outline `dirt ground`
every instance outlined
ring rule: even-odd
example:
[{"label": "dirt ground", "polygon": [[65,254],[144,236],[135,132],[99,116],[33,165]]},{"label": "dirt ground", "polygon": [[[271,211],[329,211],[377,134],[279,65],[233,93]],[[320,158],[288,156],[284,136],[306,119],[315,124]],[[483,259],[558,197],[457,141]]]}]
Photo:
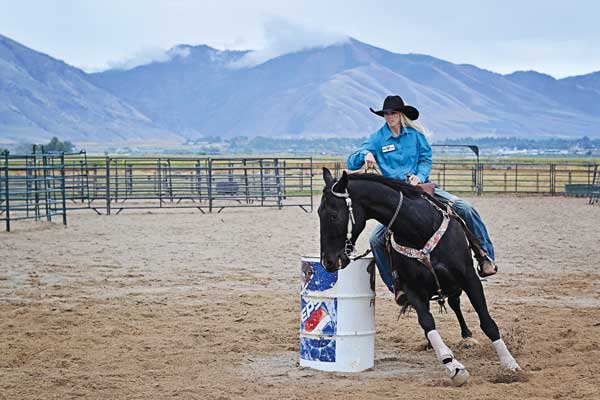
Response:
[{"label": "dirt ground", "polygon": [[[585,199],[538,197],[484,197],[471,199],[485,219],[496,245],[500,273],[484,283],[489,305],[507,344],[524,370],[521,374],[502,371],[490,343],[478,328],[477,317],[463,295],[467,321],[481,345],[464,349],[454,315],[434,313],[440,333],[471,374],[471,383],[461,388],[452,387],[432,351],[423,350],[425,341],[414,313],[397,320],[398,308],[378,278],[376,316],[376,363],[372,370],[354,374],[327,373],[298,367],[300,256],[318,254],[318,218],[316,213],[306,213],[300,209],[227,209],[219,214],[203,215],[196,211],[126,211],[116,216],[98,216],[91,211],[71,212],[67,229],[55,223],[14,223],[14,233],[0,233],[0,399],[165,399],[280,399],[321,398],[366,399],[374,398],[447,399],[600,399],[600,207],[588,205]],[[367,236],[364,232],[359,248],[365,248]]]}]

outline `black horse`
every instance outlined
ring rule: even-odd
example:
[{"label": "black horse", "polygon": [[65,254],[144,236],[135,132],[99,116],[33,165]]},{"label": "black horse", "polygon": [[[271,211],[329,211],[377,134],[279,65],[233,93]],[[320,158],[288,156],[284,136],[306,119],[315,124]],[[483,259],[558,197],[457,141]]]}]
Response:
[{"label": "black horse", "polygon": [[[436,207],[424,198],[422,190],[402,181],[371,174],[343,174],[339,181],[335,180],[327,168],[322,168],[325,186],[318,212],[320,220],[321,263],[327,271],[332,272],[345,268],[349,264],[348,243],[354,244],[364,228],[367,220],[374,219],[387,226],[393,219],[391,230],[394,241],[400,245],[421,250],[442,224],[444,217]],[[391,252],[392,269],[397,274],[407,299],[418,315],[418,320],[434,350],[439,361],[444,364],[453,382],[459,385],[467,382],[469,374],[463,365],[455,359],[451,350],[445,345],[435,327],[435,322],[429,308],[431,297],[441,293],[457,300],[461,289],[465,292],[479,317],[481,329],[491,341],[499,357],[502,367],[514,370],[520,369],[501,338],[498,328],[488,311],[482,285],[475,271],[469,246],[462,228],[456,220],[450,219],[445,233],[430,255],[431,265],[435,274],[426,267],[424,263],[395,251]],[[448,301],[454,310],[453,301]],[[460,320],[460,305],[458,315]]]}]

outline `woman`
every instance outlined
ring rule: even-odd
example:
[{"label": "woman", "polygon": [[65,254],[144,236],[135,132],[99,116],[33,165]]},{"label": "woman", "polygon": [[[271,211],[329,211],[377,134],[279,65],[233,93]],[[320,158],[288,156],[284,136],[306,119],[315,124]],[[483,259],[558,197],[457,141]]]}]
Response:
[{"label": "woman", "polygon": [[[377,164],[384,176],[407,181],[414,186],[427,181],[432,167],[431,148],[425,136],[426,129],[416,121],[420,115],[417,109],[404,103],[400,96],[387,96],[384,102],[382,110],[376,111],[370,108],[371,112],[384,118],[386,123],[363,143],[360,149],[349,156],[347,163],[348,168],[352,170],[360,169],[364,165],[370,168]],[[485,253],[475,255],[479,265],[479,274],[483,277],[495,274],[497,269],[494,263],[494,248],[486,228],[480,216],[470,203],[436,187],[435,194],[439,199],[452,206],[465,221],[468,227],[479,240]],[[385,225],[378,224],[370,238],[370,242],[380,274],[390,291],[394,291],[394,281],[386,252],[384,235]]]}]

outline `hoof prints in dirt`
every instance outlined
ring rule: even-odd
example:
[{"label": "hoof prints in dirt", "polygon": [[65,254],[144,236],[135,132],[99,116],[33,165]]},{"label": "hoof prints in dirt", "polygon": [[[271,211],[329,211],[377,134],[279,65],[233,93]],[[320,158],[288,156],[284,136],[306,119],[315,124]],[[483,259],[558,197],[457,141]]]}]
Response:
[{"label": "hoof prints in dirt", "polygon": [[524,382],[528,382],[529,380],[525,372],[519,371],[514,371],[504,370],[494,375],[490,380],[490,382],[495,383],[502,383],[506,384]]},{"label": "hoof prints in dirt", "polygon": [[377,379],[391,377],[423,376],[428,374],[441,372],[436,369],[433,372],[430,365],[421,363],[414,360],[407,360],[397,356],[383,355],[375,359],[374,368],[363,371],[359,374],[353,373],[349,373],[327,372],[309,368],[299,367],[298,352],[287,352],[279,355],[269,356],[257,356],[249,358],[248,361],[240,366],[242,373],[250,378],[276,379],[283,377],[291,377],[295,378],[310,377],[328,378],[329,377],[337,379],[342,378],[360,377],[360,379]]}]

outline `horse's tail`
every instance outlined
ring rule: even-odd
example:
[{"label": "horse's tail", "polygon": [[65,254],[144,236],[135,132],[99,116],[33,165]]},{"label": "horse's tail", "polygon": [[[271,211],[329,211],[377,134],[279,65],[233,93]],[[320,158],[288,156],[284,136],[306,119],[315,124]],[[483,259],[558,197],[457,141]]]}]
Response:
[{"label": "horse's tail", "polygon": [[410,309],[411,305],[406,294],[402,293],[397,297],[396,302],[401,308],[399,315],[401,316],[406,314]]}]

